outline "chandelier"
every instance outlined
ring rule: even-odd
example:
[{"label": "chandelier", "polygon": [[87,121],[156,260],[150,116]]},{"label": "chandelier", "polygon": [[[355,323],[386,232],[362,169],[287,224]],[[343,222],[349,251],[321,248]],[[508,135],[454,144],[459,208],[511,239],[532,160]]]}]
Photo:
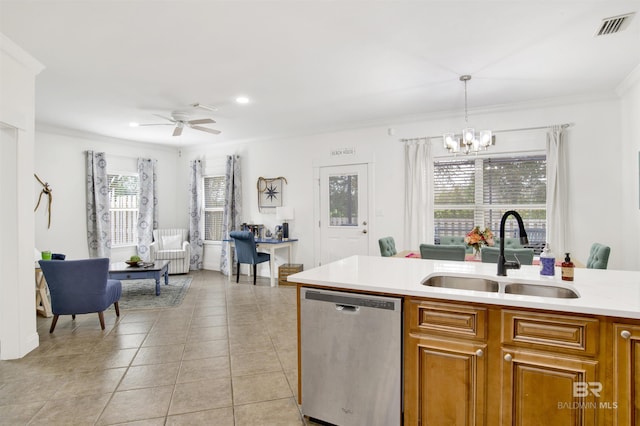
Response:
[{"label": "chandelier", "polygon": [[467,90],[467,82],[471,79],[471,75],[462,75],[459,79],[464,83],[465,105],[465,128],[463,128],[461,134],[456,134],[452,132],[443,134],[444,147],[448,152],[456,154],[461,151],[466,154],[472,152],[476,153],[482,149],[485,150],[491,145],[495,143],[491,130],[481,130],[477,134],[475,128],[469,126],[468,121]]}]

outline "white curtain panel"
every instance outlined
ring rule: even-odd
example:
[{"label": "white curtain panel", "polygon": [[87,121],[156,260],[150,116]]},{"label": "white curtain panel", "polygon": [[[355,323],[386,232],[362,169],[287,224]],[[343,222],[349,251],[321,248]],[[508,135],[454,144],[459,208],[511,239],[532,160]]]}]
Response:
[{"label": "white curtain panel", "polygon": [[109,202],[109,186],[107,174],[107,164],[104,152],[97,153],[93,151],[86,151],[86,190],[87,212],[87,238],[90,258],[97,258],[110,257],[111,241]]},{"label": "white curtain panel", "polygon": [[434,169],[431,141],[427,140],[405,142],[405,209],[404,232],[404,249],[416,250],[423,243],[433,243],[434,239],[433,179]]},{"label": "white curtain panel", "polygon": [[153,240],[153,230],[158,228],[158,221],[157,176],[156,172],[157,166],[157,160],[138,158],[139,189],[139,194],[140,198],[139,207],[139,213],[137,226],[138,238],[137,252],[141,259],[146,262],[152,261],[149,247]]},{"label": "white curtain panel", "polygon": [[[241,177],[240,156],[227,156],[225,178],[225,190],[226,198],[223,212],[222,233],[223,239],[228,240],[230,232],[239,228],[241,222],[242,210],[242,192]],[[229,250],[229,244],[222,244],[220,264],[221,264],[221,272],[225,275],[233,274],[233,257]]]},{"label": "white curtain panel", "polygon": [[204,228],[203,217],[203,187],[202,164],[202,160],[194,160],[190,162],[190,179],[189,190],[190,194],[189,211],[189,240],[191,249],[190,270],[200,270],[203,266],[203,232]]},{"label": "white curtain panel", "polygon": [[547,194],[546,198],[547,230],[547,241],[551,250],[557,257],[562,259],[566,249],[567,202],[566,147],[566,137],[561,126],[554,126],[547,133],[546,156],[547,154]]}]

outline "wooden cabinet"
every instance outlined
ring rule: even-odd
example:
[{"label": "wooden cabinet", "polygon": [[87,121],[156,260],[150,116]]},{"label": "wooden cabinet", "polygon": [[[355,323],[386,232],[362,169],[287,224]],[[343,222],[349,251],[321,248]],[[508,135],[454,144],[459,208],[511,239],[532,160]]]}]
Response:
[{"label": "wooden cabinet", "polygon": [[[604,381],[600,358],[602,320],[597,317],[510,309],[499,307],[408,298],[405,305],[405,425],[426,425],[586,425],[605,424],[598,388],[600,382]],[[636,331],[640,343],[640,327]]]},{"label": "wooden cabinet", "polygon": [[486,350],[486,308],[472,308],[462,305],[410,300],[405,306],[405,411],[405,425],[487,425],[486,418],[487,363]]},{"label": "wooden cabinet", "polygon": [[614,411],[614,425],[640,425],[640,325],[636,325],[621,323],[613,323],[613,334],[613,393],[612,400],[617,406]]}]

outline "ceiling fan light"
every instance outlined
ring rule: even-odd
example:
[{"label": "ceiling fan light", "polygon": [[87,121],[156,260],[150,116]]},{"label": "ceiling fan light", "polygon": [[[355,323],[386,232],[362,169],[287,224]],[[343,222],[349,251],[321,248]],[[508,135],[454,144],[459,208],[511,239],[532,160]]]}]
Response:
[{"label": "ceiling fan light", "polygon": [[131,127],[139,127],[139,123],[135,122],[130,122],[129,125]]},{"label": "ceiling fan light", "polygon": [[248,104],[250,101],[248,97],[244,96],[240,96],[236,98],[236,102],[240,104]]}]

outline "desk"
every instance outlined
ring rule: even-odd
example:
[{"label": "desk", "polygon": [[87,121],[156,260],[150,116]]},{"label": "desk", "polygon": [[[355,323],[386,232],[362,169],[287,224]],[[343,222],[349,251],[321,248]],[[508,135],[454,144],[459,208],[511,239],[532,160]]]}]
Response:
[{"label": "desk", "polygon": [[36,312],[46,317],[53,317],[51,305],[47,292],[48,287],[43,273],[40,267],[36,266],[35,269],[36,295]]},{"label": "desk", "polygon": [[[291,264],[291,248],[294,242],[298,242],[298,239],[279,240],[275,239],[256,239],[255,241],[257,247],[264,246],[263,248],[268,248],[270,256],[270,286],[275,287],[277,283],[275,277],[276,265],[275,252],[279,249],[287,249],[288,260],[287,263]],[[223,241],[227,243],[231,246],[229,248],[234,247],[234,243],[232,239],[228,240]],[[228,276],[228,280],[231,281],[232,272],[231,270]]]}]

